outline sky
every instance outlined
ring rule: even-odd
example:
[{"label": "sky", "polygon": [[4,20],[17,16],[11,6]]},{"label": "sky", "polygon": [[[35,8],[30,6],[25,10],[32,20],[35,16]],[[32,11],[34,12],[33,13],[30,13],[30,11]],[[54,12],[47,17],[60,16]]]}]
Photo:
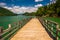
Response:
[{"label": "sky", "polygon": [[53,0],[0,0],[0,7],[3,7],[13,12],[18,14],[27,12],[32,13],[30,12],[35,12],[39,9],[37,8],[45,5],[46,5]]}]

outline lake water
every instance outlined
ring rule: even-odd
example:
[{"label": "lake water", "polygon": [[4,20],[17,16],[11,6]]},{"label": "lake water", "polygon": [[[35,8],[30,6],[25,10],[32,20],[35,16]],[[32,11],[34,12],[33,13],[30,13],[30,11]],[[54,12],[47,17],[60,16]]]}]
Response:
[{"label": "lake water", "polygon": [[20,15],[18,16],[0,16],[0,26],[4,27],[4,29],[7,29],[8,28],[8,24],[13,24],[11,23],[17,22],[25,18],[29,18],[31,16],[26,16]]}]

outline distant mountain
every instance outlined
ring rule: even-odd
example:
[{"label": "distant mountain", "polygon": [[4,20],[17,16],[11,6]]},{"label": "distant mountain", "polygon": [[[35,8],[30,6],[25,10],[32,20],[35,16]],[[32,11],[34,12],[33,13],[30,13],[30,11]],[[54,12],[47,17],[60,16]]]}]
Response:
[{"label": "distant mountain", "polygon": [[0,16],[14,16],[18,14],[15,14],[7,9],[0,7]]}]

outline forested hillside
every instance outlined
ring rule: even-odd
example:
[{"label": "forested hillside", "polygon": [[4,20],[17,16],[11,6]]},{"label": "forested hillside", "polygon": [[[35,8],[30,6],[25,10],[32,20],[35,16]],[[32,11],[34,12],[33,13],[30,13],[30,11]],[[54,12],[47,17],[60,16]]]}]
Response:
[{"label": "forested hillside", "polygon": [[39,7],[37,11],[36,12],[28,13],[27,12],[24,14],[22,15],[29,15],[33,16],[31,15],[35,16],[39,16],[50,17],[60,17],[60,0],[56,0],[56,3],[53,2],[52,4],[50,1],[50,4],[45,6]]},{"label": "forested hillside", "polygon": [[17,15],[12,12],[4,8],[0,7],[0,16],[12,16]]}]

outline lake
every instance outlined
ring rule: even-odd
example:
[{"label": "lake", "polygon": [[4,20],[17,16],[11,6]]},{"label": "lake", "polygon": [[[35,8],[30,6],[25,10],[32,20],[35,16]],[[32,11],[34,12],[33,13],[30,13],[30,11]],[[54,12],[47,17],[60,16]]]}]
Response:
[{"label": "lake", "polygon": [[1,26],[5,29],[9,28],[8,27],[8,24],[14,24],[12,23],[20,21],[25,18],[29,18],[31,16],[27,16],[19,15],[17,16],[0,16],[0,26]]}]

